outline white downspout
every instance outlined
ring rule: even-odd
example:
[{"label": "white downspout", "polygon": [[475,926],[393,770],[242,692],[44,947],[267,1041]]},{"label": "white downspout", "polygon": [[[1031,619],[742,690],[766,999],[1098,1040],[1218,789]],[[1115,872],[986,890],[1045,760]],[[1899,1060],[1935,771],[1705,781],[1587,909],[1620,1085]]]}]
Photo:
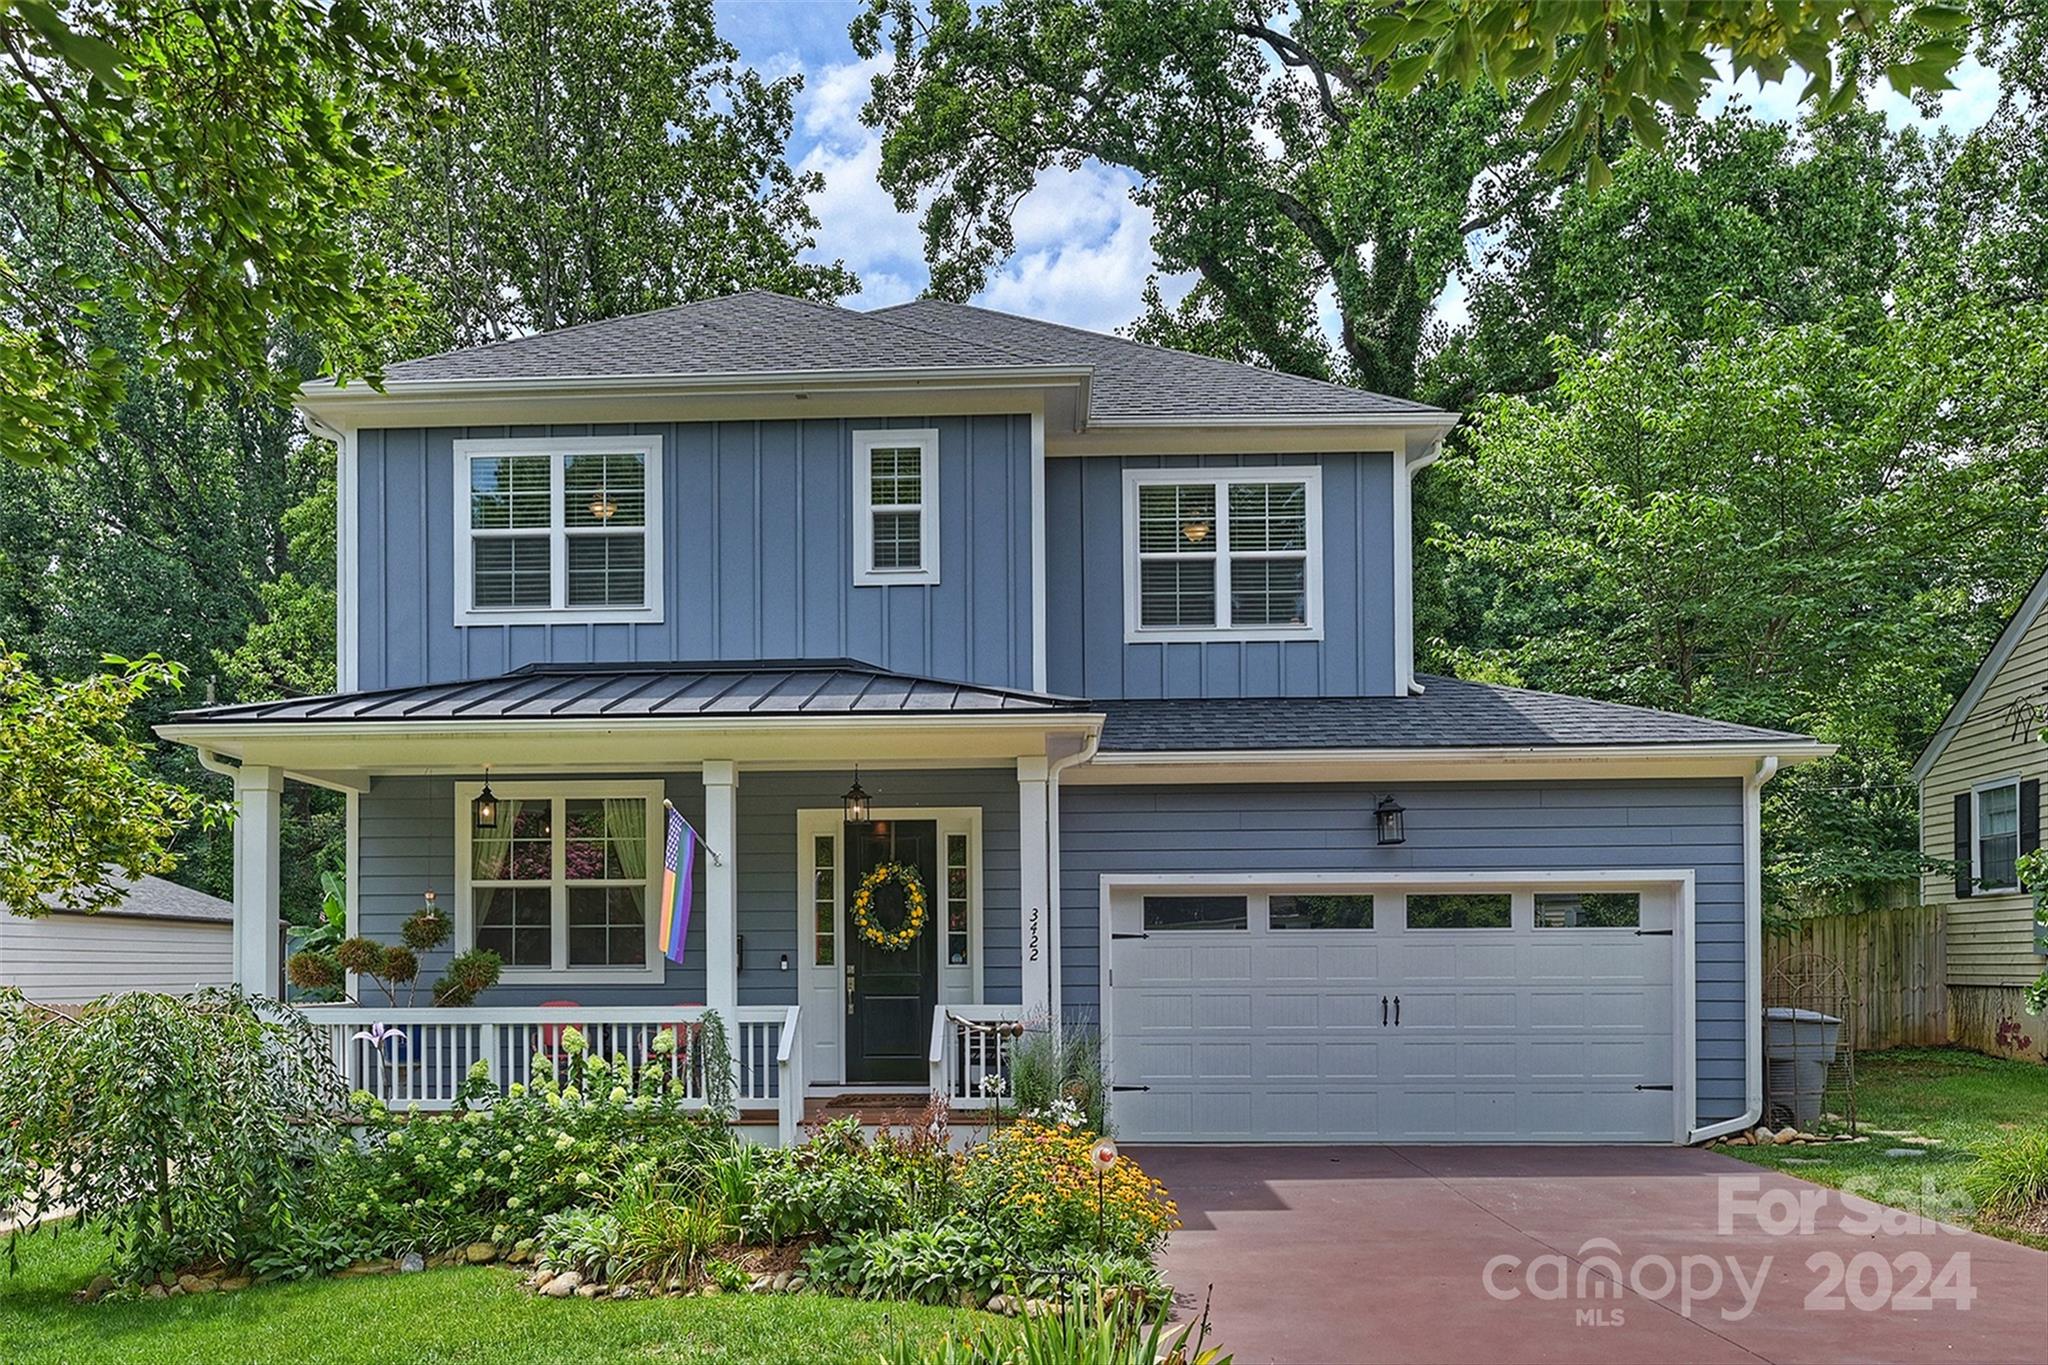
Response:
[{"label": "white downspout", "polygon": [[1048,934],[1051,957],[1050,999],[1052,1016],[1056,1022],[1063,1017],[1062,987],[1061,882],[1060,775],[1064,770],[1092,760],[1099,747],[1101,732],[1099,728],[1090,733],[1079,751],[1049,764],[1047,779],[1048,829],[1047,850],[1048,872],[1047,898],[1050,921]]},{"label": "white downspout", "polygon": [[1753,773],[1744,779],[1742,847],[1744,866],[1745,1026],[1746,1087],[1744,1112],[1740,1117],[1692,1128],[1686,1140],[1694,1144],[1754,1127],[1761,1118],[1763,1107],[1763,1058],[1761,837],[1760,792],[1780,766],[1776,755],[1760,759]]}]

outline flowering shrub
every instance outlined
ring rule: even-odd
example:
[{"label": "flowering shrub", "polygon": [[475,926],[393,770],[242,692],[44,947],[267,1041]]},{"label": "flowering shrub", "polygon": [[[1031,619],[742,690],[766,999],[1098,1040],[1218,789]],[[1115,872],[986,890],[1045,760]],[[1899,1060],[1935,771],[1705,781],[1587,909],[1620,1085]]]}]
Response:
[{"label": "flowering shrub", "polygon": [[[1062,1248],[1095,1246],[1097,1242],[1098,1182],[1090,1157],[1093,1136],[1082,1129],[1022,1119],[997,1131],[988,1142],[971,1150],[961,1165],[962,1200],[984,1218],[1005,1243],[1033,1255]],[[1101,1181],[1101,1244],[1106,1248],[1149,1257],[1178,1223],[1177,1209],[1163,1185],[1145,1174],[1134,1161],[1124,1157]]]},{"label": "flowering shrub", "polygon": [[753,1197],[741,1220],[748,1233],[774,1241],[809,1235],[843,1235],[901,1227],[912,1220],[941,1217],[950,1205],[958,1160],[935,1142],[899,1139],[887,1134],[867,1142],[856,1119],[846,1118],[823,1126],[801,1147],[760,1152],[753,1180]]},{"label": "flowering shrub", "polygon": [[[326,1176],[334,1220],[355,1230],[363,1254],[389,1255],[402,1250],[438,1251],[475,1241],[512,1242],[534,1237],[547,1215],[600,1199],[629,1173],[694,1168],[734,1142],[724,1126],[683,1110],[682,1085],[672,1082],[665,1067],[651,1062],[636,1075],[625,1061],[588,1054],[581,1033],[571,1027],[562,1040],[568,1061],[559,1080],[546,1056],[535,1058],[532,1085],[515,1085],[492,1105],[445,1116],[393,1115],[365,1093],[354,1098],[366,1111],[366,1137],[333,1153]],[[481,1063],[472,1073],[471,1094],[490,1085]]]}]

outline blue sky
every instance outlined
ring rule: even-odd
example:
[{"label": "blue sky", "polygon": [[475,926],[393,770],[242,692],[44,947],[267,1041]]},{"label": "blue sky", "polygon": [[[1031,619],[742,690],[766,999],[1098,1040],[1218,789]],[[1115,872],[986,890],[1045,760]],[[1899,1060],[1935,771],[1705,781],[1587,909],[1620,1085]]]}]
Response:
[{"label": "blue sky", "polygon": [[[914,216],[900,214],[876,182],[880,141],[858,118],[874,68],[857,60],[846,32],[861,6],[848,0],[714,0],[720,32],[740,50],[743,61],[770,75],[804,74],[788,156],[800,169],[820,171],[826,187],[812,202],[821,220],[816,257],[845,259],[865,286],[850,304],[867,309],[915,297],[927,278]],[[1017,251],[976,301],[1001,309],[1106,331],[1124,326],[1138,314],[1142,287],[1152,270],[1149,215],[1128,198],[1133,179],[1121,171],[1088,164],[1076,172],[1050,171],[1016,213]],[[1973,63],[1957,74],[1959,89],[1947,95],[1937,121],[1960,130],[1974,127],[1988,116],[1997,98],[1995,81]],[[1766,117],[1790,117],[1796,105],[1796,87],[1776,86],[1760,92],[1746,82],[1743,96]],[[1886,89],[1876,100],[1895,122],[1921,122],[1912,106]],[[1456,320],[1463,312],[1463,292],[1454,280],[1438,303],[1439,313]],[[1185,278],[1161,280],[1170,299],[1188,286]]]}]

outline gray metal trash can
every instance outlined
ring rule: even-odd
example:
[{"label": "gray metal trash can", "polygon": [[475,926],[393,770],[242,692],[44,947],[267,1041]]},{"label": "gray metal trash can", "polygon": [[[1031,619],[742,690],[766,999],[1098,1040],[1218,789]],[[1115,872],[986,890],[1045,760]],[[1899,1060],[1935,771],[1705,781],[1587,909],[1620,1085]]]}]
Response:
[{"label": "gray metal trash can", "polygon": [[1815,1010],[1789,1008],[1773,1008],[1765,1010],[1764,1047],[1769,1108],[1774,1121],[1790,1122],[1804,1131],[1820,1118],[1828,1073],[1836,1055],[1842,1019]]}]

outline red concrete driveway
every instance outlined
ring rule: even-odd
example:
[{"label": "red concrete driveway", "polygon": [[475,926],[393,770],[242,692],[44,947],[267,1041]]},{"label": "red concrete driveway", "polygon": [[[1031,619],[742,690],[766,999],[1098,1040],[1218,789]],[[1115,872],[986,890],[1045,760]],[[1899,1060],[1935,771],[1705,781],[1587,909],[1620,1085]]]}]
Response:
[{"label": "red concrete driveway", "polygon": [[1694,1149],[1607,1147],[1135,1147],[1129,1153],[1169,1186],[1185,1226],[1170,1239],[1163,1267],[1185,1302],[1212,1292],[1213,1338],[1241,1362],[1516,1361],[2048,1361],[2048,1254],[1968,1233]]}]

